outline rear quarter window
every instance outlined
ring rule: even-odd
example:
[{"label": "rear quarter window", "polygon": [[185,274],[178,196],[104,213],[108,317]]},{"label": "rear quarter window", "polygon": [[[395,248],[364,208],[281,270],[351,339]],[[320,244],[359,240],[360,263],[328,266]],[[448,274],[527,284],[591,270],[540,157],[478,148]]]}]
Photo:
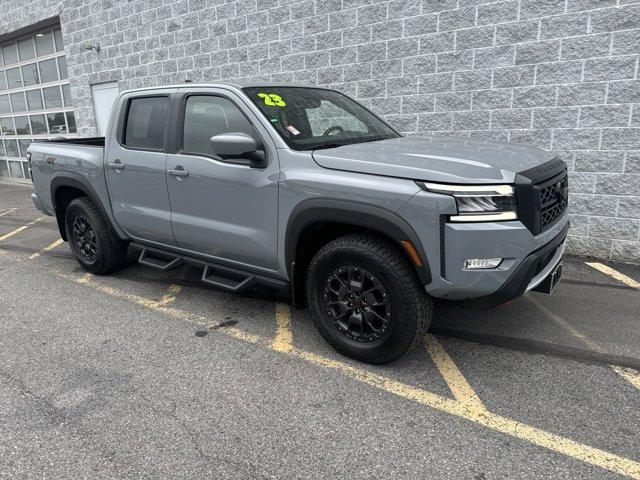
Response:
[{"label": "rear quarter window", "polygon": [[130,100],[125,126],[123,144],[128,147],[137,149],[162,150],[164,146],[164,138],[166,118],[168,107],[169,97],[146,97],[144,98],[134,98]]}]

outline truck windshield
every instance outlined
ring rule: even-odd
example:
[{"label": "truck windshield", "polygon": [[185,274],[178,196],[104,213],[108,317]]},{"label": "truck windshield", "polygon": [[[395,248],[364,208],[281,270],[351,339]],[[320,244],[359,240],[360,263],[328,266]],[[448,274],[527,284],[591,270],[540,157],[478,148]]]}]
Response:
[{"label": "truck windshield", "polygon": [[400,135],[375,115],[359,104],[339,92],[317,88],[295,87],[268,87],[249,87],[242,89],[256,105],[271,123],[290,148],[297,150],[307,150],[327,148],[399,137]]}]

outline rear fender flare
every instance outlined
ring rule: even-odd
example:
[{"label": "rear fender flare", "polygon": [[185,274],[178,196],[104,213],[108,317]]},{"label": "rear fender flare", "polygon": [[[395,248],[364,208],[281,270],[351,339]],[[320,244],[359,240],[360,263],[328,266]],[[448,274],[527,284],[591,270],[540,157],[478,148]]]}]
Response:
[{"label": "rear fender flare", "polygon": [[110,229],[116,236],[122,240],[128,240],[123,231],[116,226],[113,218],[105,208],[98,194],[88,180],[80,175],[70,172],[63,172],[65,173],[55,175],[52,179],[50,183],[51,202],[54,210],[61,236],[65,240],[67,240],[66,235],[65,220],[56,203],[56,193],[62,187],[72,187],[81,191],[95,204]]}]

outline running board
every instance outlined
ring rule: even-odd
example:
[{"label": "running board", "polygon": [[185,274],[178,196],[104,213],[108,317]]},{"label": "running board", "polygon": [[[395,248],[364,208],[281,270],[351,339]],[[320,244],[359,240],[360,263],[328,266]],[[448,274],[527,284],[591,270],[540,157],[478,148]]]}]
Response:
[{"label": "running board", "polygon": [[286,291],[290,288],[289,282],[270,276],[254,273],[233,267],[210,262],[206,260],[169,251],[153,248],[137,243],[131,243],[130,247],[141,250],[138,260],[138,264],[165,271],[177,267],[185,263],[203,268],[201,280],[205,283],[232,292],[238,292],[246,289],[256,283],[262,285]]},{"label": "running board", "polygon": [[236,292],[244,289],[251,285],[255,280],[255,276],[246,272],[229,267],[218,265],[206,264],[203,271],[202,280],[205,283],[213,285],[217,287]]},{"label": "running board", "polygon": [[143,248],[138,259],[139,264],[164,271],[167,271],[183,264],[183,258],[180,256],[172,254],[160,250],[144,247]]}]

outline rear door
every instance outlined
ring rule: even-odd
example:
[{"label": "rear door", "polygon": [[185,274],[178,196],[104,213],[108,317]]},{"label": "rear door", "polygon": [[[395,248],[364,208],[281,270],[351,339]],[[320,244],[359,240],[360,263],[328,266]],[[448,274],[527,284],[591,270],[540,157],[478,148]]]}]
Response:
[{"label": "rear door", "polygon": [[128,234],[137,239],[169,245],[175,245],[171,227],[170,208],[166,179],[166,163],[167,157],[165,149],[172,95],[177,89],[160,89],[146,92],[133,92],[124,96],[119,102],[116,116],[111,123],[108,148],[106,152],[106,172],[114,216],[117,222]]},{"label": "rear door", "polygon": [[[169,154],[167,160],[167,180],[172,212],[172,226],[178,247],[244,266],[272,271],[277,270],[277,229],[279,165],[274,143],[253,113],[235,93],[221,89],[197,88],[182,92],[176,98],[174,109],[175,125],[175,152]],[[247,160],[226,161],[216,155],[210,144],[210,137],[224,133],[244,133],[252,136],[265,147],[267,165],[263,168],[252,168]]]}]

